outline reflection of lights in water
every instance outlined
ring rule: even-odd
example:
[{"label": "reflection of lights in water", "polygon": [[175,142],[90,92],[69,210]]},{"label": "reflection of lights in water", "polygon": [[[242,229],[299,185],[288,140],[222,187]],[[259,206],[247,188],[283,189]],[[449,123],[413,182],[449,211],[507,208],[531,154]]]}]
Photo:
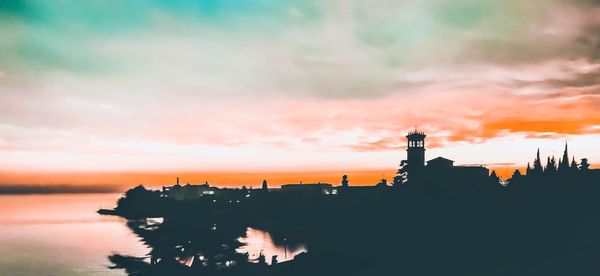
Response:
[{"label": "reflection of lights in water", "polygon": [[176,260],[181,264],[185,266],[190,267],[192,266],[194,260],[194,256],[188,256],[186,257],[176,257]]},{"label": "reflection of lights in water", "polygon": [[238,238],[238,241],[242,243],[243,245],[236,249],[236,252],[243,254],[248,254],[250,262],[258,262],[258,258],[262,252],[266,261],[270,266],[273,256],[277,256],[277,262],[283,262],[293,260],[296,255],[308,251],[302,244],[294,247],[290,247],[286,245],[283,246],[275,244],[271,236],[268,232],[251,228],[247,228],[245,237]]},{"label": "reflection of lights in water", "polygon": [[146,223],[148,226],[159,225],[163,223],[164,222],[164,218],[162,217],[156,217],[152,218],[148,217],[150,218],[146,218]]},{"label": "reflection of lights in water", "polygon": [[337,189],[333,189],[331,190],[324,190],[324,194],[329,195],[336,195],[338,193]]},{"label": "reflection of lights in water", "polygon": [[216,230],[217,228],[216,222],[215,225],[214,223],[211,229],[212,230]]}]

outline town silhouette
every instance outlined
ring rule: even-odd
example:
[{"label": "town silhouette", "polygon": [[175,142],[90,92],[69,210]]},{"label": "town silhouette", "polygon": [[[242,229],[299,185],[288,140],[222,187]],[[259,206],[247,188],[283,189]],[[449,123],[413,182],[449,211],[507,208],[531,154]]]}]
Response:
[{"label": "town silhouette", "polygon": [[599,275],[600,241],[600,170],[590,168],[588,159],[570,156],[566,143],[562,157],[542,157],[539,151],[524,171],[516,170],[509,179],[502,179],[483,166],[455,166],[452,160],[440,156],[426,161],[425,134],[416,130],[407,135],[407,159],[401,161],[398,170],[390,184],[385,178],[372,186],[352,186],[352,175],[340,175],[340,184],[318,183],[285,184],[278,188],[269,187],[268,180],[263,181],[259,188],[217,188],[206,183],[199,185],[181,185],[178,177],[175,185],[157,190],[149,190],[140,185],[127,191],[114,209],[101,209],[98,213],[125,217],[128,226],[151,250],[147,256],[127,256],[115,254],[108,257],[114,268],[121,268],[131,275],[476,275]]}]

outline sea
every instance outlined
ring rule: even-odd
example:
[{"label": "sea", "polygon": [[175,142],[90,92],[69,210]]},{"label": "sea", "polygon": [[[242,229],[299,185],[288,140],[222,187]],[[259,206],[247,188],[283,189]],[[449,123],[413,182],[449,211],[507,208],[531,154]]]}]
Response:
[{"label": "sea", "polygon": [[112,269],[108,256],[116,253],[135,256],[145,256],[150,251],[125,224],[125,220],[117,217],[100,215],[95,212],[100,208],[113,208],[121,194],[52,194],[50,195],[0,195],[0,275],[127,275],[123,269]]},{"label": "sea", "polygon": [[[101,208],[113,208],[122,194],[59,194],[37,195],[0,195],[0,276],[29,275],[127,275],[124,269],[114,268],[108,257],[116,254],[144,258],[148,258],[151,251],[127,225],[127,221],[121,217],[100,215],[96,211]],[[258,229],[248,228],[245,236],[231,238],[239,240],[243,245],[235,250],[239,253],[247,253],[251,261],[255,261],[259,254],[265,255],[269,263],[272,256],[276,255],[279,262],[292,260],[296,255],[307,250],[301,246],[290,248],[275,244],[268,232]]]}]

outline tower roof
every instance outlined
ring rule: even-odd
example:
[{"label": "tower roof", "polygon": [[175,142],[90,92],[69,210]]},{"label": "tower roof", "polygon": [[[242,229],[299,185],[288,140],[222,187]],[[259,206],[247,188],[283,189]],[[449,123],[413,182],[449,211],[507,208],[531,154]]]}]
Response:
[{"label": "tower roof", "polygon": [[454,162],[454,161],[440,156],[438,157],[427,161],[427,166],[430,167],[434,166],[439,167],[452,167]]},{"label": "tower roof", "polygon": [[424,132],[421,132],[415,129],[414,131],[407,133],[409,134],[405,137],[408,138],[410,140],[417,140],[424,139],[426,136]]}]

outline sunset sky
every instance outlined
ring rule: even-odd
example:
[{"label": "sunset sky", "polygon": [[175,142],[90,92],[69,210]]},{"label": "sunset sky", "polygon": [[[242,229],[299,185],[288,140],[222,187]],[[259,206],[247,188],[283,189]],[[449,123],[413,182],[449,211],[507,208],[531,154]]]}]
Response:
[{"label": "sunset sky", "polygon": [[375,183],[382,177],[391,178],[400,160],[406,159],[404,135],[415,127],[428,133],[426,159],[442,156],[455,160],[457,164],[485,164],[508,171],[532,161],[539,146],[542,154],[560,156],[567,140],[571,154],[600,165],[600,2],[592,0],[410,0],[399,1],[320,0],[150,0],[146,1],[40,0],[0,0],[0,184],[168,184],[178,175],[190,182],[210,181],[219,184],[256,183],[265,177],[275,184],[294,181],[337,181],[344,172],[357,184]]}]

